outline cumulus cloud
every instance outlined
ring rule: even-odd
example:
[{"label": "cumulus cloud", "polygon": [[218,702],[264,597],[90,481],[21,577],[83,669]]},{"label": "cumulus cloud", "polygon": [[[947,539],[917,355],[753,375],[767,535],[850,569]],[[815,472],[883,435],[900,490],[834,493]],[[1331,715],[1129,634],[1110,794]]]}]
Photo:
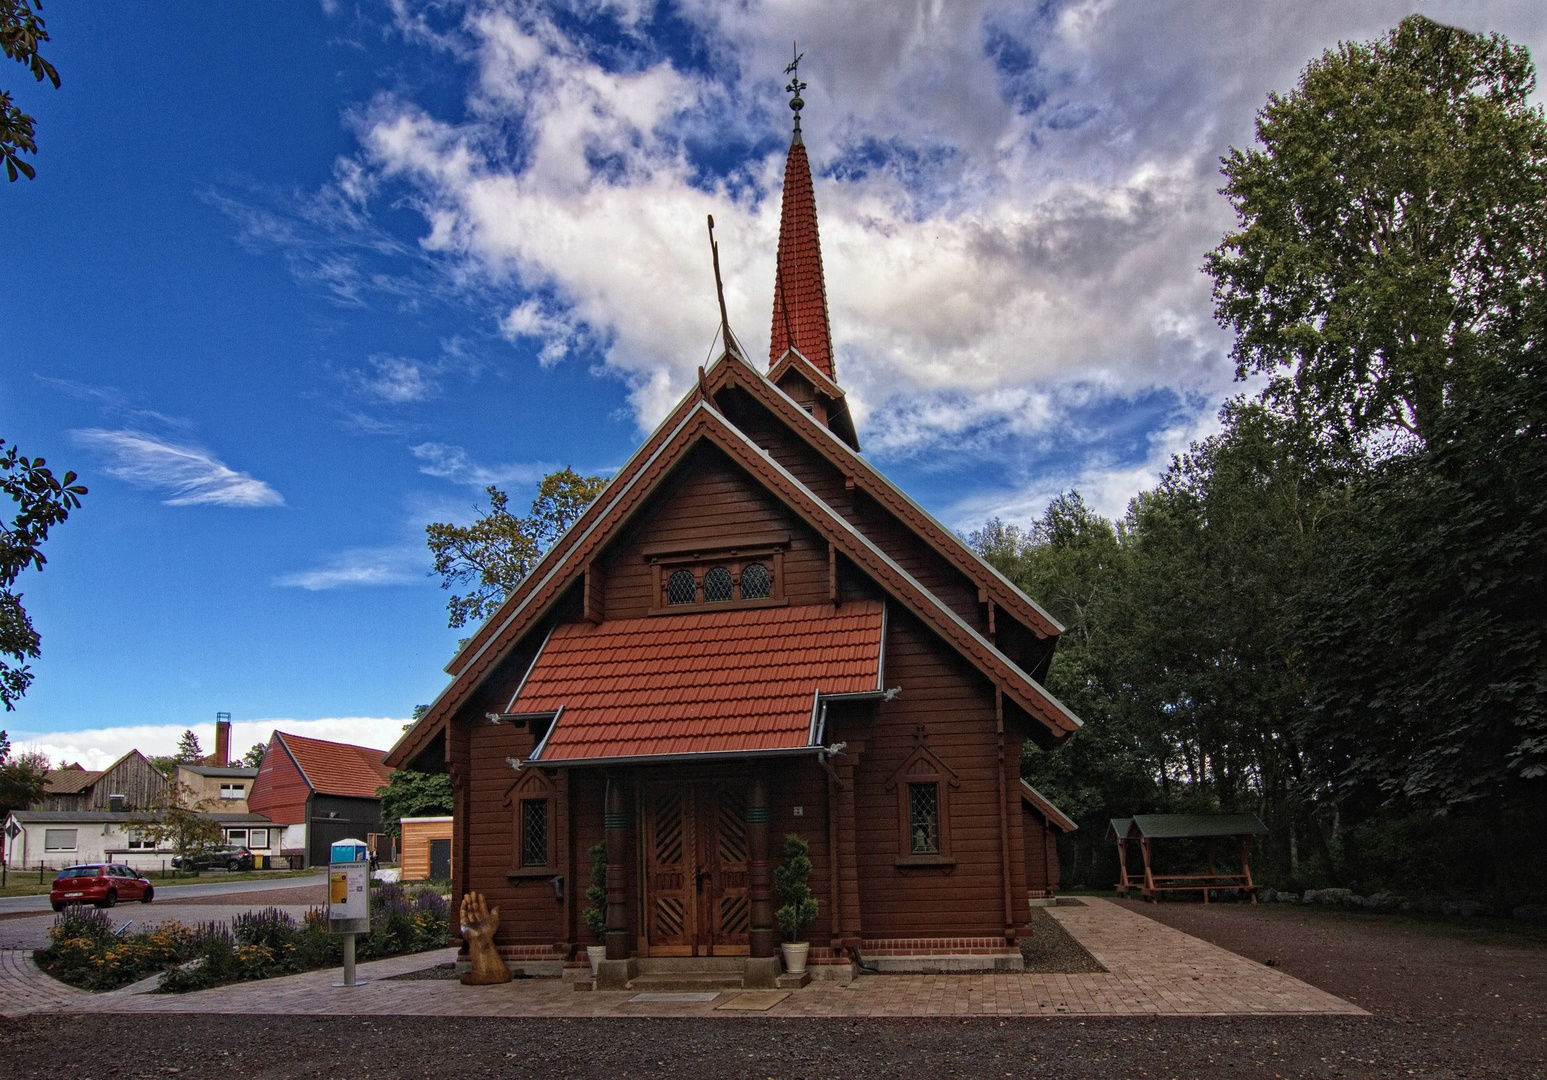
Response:
[{"label": "cumulus cloud", "polygon": [[233,470],[207,452],[194,447],[172,443],[143,432],[132,430],[81,429],[70,433],[78,443],[101,453],[109,460],[105,472],[136,486],[169,490],[172,495],[162,501],[167,505],[214,505],[234,507],[262,507],[283,505],[284,498],[268,484],[246,473]]},{"label": "cumulus cloud", "polygon": [[410,448],[411,453],[421,461],[419,471],[423,474],[481,488],[493,485],[534,484],[555,470],[556,466],[544,463],[517,463],[489,466],[474,462],[463,447],[435,442],[427,442]]},{"label": "cumulus cloud", "polygon": [[417,546],[411,547],[350,548],[328,559],[320,566],[281,575],[274,579],[275,585],[300,588],[310,591],[321,591],[347,587],[409,584],[422,579],[425,572],[423,548]]},{"label": "cumulus cloud", "polygon": [[[178,723],[116,726],[52,732],[13,731],[13,745],[20,752],[42,752],[56,766],[76,762],[88,769],[103,769],[136,748],[147,757],[173,755],[183,731],[193,729],[206,753],[214,750],[214,723]],[[254,743],[267,743],[275,730],[297,735],[355,744],[386,750],[396,742],[409,718],[342,717],[307,720],[280,718],[233,721],[231,745],[233,757],[240,757]]]},{"label": "cumulus cloud", "polygon": [[[684,0],[667,27],[648,4],[468,0],[435,30],[424,15],[399,6],[399,30],[468,70],[465,106],[457,116],[433,113],[413,99],[385,94],[355,116],[360,151],[339,167],[341,202],[357,206],[402,189],[424,220],[423,251],[510,293],[489,312],[508,338],[537,340],[543,364],[588,352],[628,385],[638,425],[647,430],[688,387],[718,322],[702,223],[715,213],[732,325],[753,351],[767,341],[787,114],[780,91],[792,27],[807,42],[805,136],[814,164],[838,367],[868,448],[882,457],[926,454],[960,440],[1029,439],[1054,428],[1069,401],[1102,399],[1112,411],[1158,389],[1191,403],[1188,422],[1207,424],[1233,375],[1199,263],[1233,220],[1217,189],[1219,156],[1252,140],[1254,115],[1270,91],[1291,88],[1306,62],[1341,39],[1373,39],[1407,13],[1397,0],[1223,6],[1199,0],[1080,0],[1036,6],[1014,0],[722,3]],[[1540,45],[1542,21],[1525,0],[1479,6],[1458,2],[1426,5],[1426,14]],[[1134,479],[1154,463],[1144,456],[1111,464]]]}]

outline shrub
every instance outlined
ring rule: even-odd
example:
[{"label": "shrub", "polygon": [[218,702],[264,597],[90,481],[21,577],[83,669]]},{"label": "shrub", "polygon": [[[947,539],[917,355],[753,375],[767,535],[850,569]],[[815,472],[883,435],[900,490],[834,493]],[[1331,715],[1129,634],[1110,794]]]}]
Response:
[{"label": "shrub", "polygon": [[800,938],[802,930],[817,918],[819,908],[818,901],[812,897],[808,884],[812,866],[809,856],[809,845],[800,835],[791,833],[785,839],[783,863],[774,870],[773,879],[774,891],[782,903],[775,915],[787,942],[795,942]]},{"label": "shrub", "polygon": [[585,894],[588,905],[582,912],[582,922],[596,937],[599,942],[605,940],[607,895],[606,890],[606,845],[603,840],[586,851],[591,863],[590,881]]}]

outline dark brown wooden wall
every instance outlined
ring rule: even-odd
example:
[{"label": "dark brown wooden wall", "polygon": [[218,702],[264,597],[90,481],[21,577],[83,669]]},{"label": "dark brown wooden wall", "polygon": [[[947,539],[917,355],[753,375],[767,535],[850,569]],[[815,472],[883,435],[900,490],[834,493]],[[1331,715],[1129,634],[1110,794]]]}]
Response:
[{"label": "dark brown wooden wall", "polygon": [[1057,892],[1059,881],[1059,867],[1057,849],[1058,831],[1048,823],[1044,816],[1023,800],[1022,804],[1025,860],[1027,888],[1032,896],[1051,896]]},{"label": "dark brown wooden wall", "polygon": [[791,605],[822,603],[828,600],[828,562],[826,542],[715,448],[701,445],[645,510],[627,534],[611,545],[603,561],[606,618],[610,620],[644,616],[653,605],[651,568],[642,554],[644,548],[657,545],[729,543],[748,536],[773,532],[788,532],[792,540],[783,557],[784,593]]}]

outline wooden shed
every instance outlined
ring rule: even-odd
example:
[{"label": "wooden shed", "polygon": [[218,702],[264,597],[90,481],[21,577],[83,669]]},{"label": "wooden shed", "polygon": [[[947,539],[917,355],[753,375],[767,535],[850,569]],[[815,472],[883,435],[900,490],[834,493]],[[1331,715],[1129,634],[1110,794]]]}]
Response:
[{"label": "wooden shed", "polygon": [[1029,844],[1025,830],[1066,827],[1034,792],[1029,812],[1018,768],[1025,739],[1053,748],[1080,724],[1042,685],[1062,627],[863,458],[845,394],[836,380],[810,166],[798,127],[787,156],[768,370],[763,371],[728,333],[723,353],[447,667],[451,682],[387,757],[388,767],[449,771],[454,793],[453,893],[482,892],[502,913],[497,942],[508,963],[536,972],[584,964],[587,849],[606,843],[606,972],[633,972],[638,958],[740,957],[759,972],[778,955],[770,866],[788,832],[809,842],[819,917],[806,933],[815,977],[845,978],[858,969],[1019,970],[1029,891],[1057,887],[1048,837]]},{"label": "wooden shed", "polygon": [[445,880],[453,877],[454,865],[452,853],[453,817],[449,816],[401,818],[400,856],[401,878],[405,881],[430,879]]}]

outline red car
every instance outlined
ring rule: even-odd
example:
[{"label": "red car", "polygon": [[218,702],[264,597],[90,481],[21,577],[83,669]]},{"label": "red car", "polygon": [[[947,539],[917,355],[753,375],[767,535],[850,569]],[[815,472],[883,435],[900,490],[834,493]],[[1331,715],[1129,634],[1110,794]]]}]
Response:
[{"label": "red car", "polygon": [[151,903],[154,893],[152,883],[127,866],[112,864],[88,864],[65,868],[57,876],[52,885],[50,900],[53,910],[59,911],[68,905],[89,903],[101,908],[113,907],[119,901],[138,900],[143,903]]}]

